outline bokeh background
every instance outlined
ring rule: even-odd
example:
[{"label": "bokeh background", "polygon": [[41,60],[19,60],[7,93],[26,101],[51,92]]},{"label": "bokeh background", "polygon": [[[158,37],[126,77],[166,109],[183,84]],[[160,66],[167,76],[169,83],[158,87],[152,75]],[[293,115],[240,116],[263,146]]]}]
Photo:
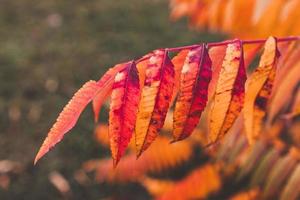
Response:
[{"label": "bokeh background", "polygon": [[[74,178],[74,174],[84,161],[89,159],[107,157],[110,152],[98,144],[93,137],[93,132],[95,125],[90,107],[83,113],[77,125],[54,150],[39,162],[37,166],[33,166],[33,159],[48,131],[54,122],[58,114],[76,90],[89,79],[98,80],[107,69],[117,63],[139,57],[154,49],[162,47],[171,47],[199,43],[203,41],[220,41],[224,36],[198,32],[189,29],[185,19],[174,22],[169,21],[168,0],[124,0],[120,1],[104,0],[74,0],[70,1],[64,0],[0,0],[0,155],[0,199],[108,199],[113,193],[116,199],[150,199],[143,187],[133,184],[128,184],[121,186],[92,182],[84,186],[80,185]],[[51,182],[51,178],[56,177],[64,176],[70,186],[70,190],[67,196],[58,191]],[[107,119],[107,109],[101,113],[101,121],[105,123]]]}]

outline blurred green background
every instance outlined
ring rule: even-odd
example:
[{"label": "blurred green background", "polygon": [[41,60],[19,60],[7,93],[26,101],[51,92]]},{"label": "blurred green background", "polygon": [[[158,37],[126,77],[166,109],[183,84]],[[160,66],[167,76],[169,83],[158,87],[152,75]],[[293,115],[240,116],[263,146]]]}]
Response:
[{"label": "blurred green background", "polygon": [[[109,152],[98,145],[93,138],[93,130],[95,126],[90,106],[83,114],[77,125],[55,149],[39,162],[37,166],[33,167],[33,159],[44,138],[61,110],[76,90],[85,82],[91,79],[98,80],[107,69],[117,63],[139,57],[154,49],[162,47],[170,47],[193,44],[205,41],[219,40],[220,36],[197,32],[189,30],[186,20],[171,22],[169,19],[168,0],[87,0],[83,1],[77,0],[68,1],[56,0],[1,0],[0,5],[0,148],[0,199],[91,199],[107,199],[114,194],[115,199],[149,199],[143,188],[129,184],[122,187],[106,184],[91,183],[86,186],[79,185],[74,178],[74,173],[85,160],[108,156]],[[49,182],[49,174],[54,171],[61,173],[71,185],[71,191],[68,196],[64,196]],[[106,122],[107,112],[103,111],[101,120]]]}]

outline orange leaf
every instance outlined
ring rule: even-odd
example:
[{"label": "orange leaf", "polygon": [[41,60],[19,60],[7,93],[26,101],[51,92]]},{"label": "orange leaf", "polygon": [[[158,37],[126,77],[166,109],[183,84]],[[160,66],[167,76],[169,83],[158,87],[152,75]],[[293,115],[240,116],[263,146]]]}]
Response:
[{"label": "orange leaf", "polygon": [[156,179],[148,177],[146,177],[141,180],[141,183],[147,190],[152,196],[159,196],[161,195],[170,189],[174,186],[174,182],[170,180],[166,180]]},{"label": "orange leaf", "polygon": [[300,25],[299,20],[294,20],[299,18],[300,14],[298,11],[300,4],[299,0],[222,0],[170,0],[171,18],[175,20],[182,17],[187,17],[192,28],[194,28],[216,32],[225,32],[230,35],[242,38],[257,38],[262,36],[275,35],[280,36],[295,35],[299,35],[300,31]]},{"label": "orange leaf", "polygon": [[148,67],[150,57],[154,54],[152,53],[153,52],[149,53],[145,55],[140,59],[142,61],[137,61],[137,62],[136,66],[138,71],[139,76],[140,88],[143,88],[145,79],[146,74],[145,76],[147,65]]},{"label": "orange leaf", "polygon": [[127,66],[120,64],[118,64],[112,68],[109,69],[97,83],[98,83],[99,87],[101,87],[101,92],[99,92],[93,100],[92,102],[94,114],[95,122],[99,121],[98,120],[99,114],[104,101],[109,96],[111,92],[114,79],[115,75],[120,71],[124,69]]},{"label": "orange leaf", "polygon": [[222,63],[224,59],[226,51],[227,45],[225,45],[221,46],[211,47],[209,50],[209,57],[211,58],[212,64],[212,72],[213,70],[212,78],[210,82],[208,91],[209,99],[211,99],[215,92],[216,87],[219,76],[220,70],[221,72]]},{"label": "orange leaf", "polygon": [[158,199],[163,200],[168,200],[172,199],[172,200],[195,199],[204,199],[214,192],[221,188],[221,178],[219,174],[218,166],[216,165],[207,164],[192,171],[188,176],[174,184],[174,186],[168,190]]},{"label": "orange leaf", "polygon": [[257,200],[259,195],[259,190],[257,189],[252,189],[248,191],[243,191],[239,193],[236,194],[229,199],[231,200]]},{"label": "orange leaf", "polygon": [[242,46],[240,42],[235,42],[227,46],[226,53],[222,66],[219,77],[216,87],[216,91],[215,95],[213,99],[212,106],[210,112],[210,116],[209,129],[210,127],[209,139],[211,143],[215,142],[220,138],[224,136],[233,124],[240,112],[242,108],[244,97],[244,86],[246,79],[246,74],[244,64],[243,55],[243,51]]},{"label": "orange leaf", "polygon": [[207,2],[198,0],[198,1],[195,7],[193,8],[198,11],[193,13],[192,13],[190,17],[190,23],[195,26],[204,27],[208,25],[208,8],[207,10],[208,5]]},{"label": "orange leaf", "polygon": [[124,153],[128,145],[133,133],[136,120],[136,116],[140,94],[139,79],[137,70],[134,62],[130,62],[123,65],[127,65],[124,70],[119,72],[115,77],[111,99],[110,111],[109,118],[109,131],[110,143],[112,155],[114,162],[115,167],[119,161],[121,157]]},{"label": "orange leaf", "polygon": [[245,97],[244,108],[244,112],[245,128],[249,143],[252,144],[254,140],[256,140],[259,135],[262,126],[263,120],[266,114],[266,109],[267,103],[270,97],[275,77],[278,59],[280,54],[277,48],[277,42],[275,38],[271,37],[265,43],[264,51],[260,61],[259,65],[247,82],[247,88]]},{"label": "orange leaf", "polygon": [[[297,19],[300,17],[299,9],[300,5],[300,1],[298,0],[291,0],[289,1],[285,1],[285,5],[281,8],[280,18],[278,21],[276,28],[276,35],[286,35],[293,34],[293,32],[291,31],[293,28],[298,26],[297,23],[298,20],[294,20]],[[300,32],[296,33],[297,34]]]},{"label": "orange leaf", "polygon": [[96,141],[100,144],[105,147],[109,147],[110,146],[109,135],[109,126],[107,124],[103,124],[101,123],[97,125],[94,131],[94,136]]},{"label": "orange leaf", "polygon": [[172,105],[177,95],[180,85],[180,76],[183,65],[187,55],[189,51],[187,50],[181,50],[172,60],[172,62],[174,66],[175,78],[174,83],[174,87],[172,97],[171,104],[169,105]]},{"label": "orange leaf", "polygon": [[[286,0],[273,0],[269,2],[268,2],[266,7],[259,18],[254,27],[254,30],[256,30],[256,36],[265,36],[269,34],[274,31],[279,19],[279,15],[282,10],[282,8],[286,2]],[[263,1],[259,1],[262,3],[263,5]]]},{"label": "orange leaf", "polygon": [[194,9],[194,7],[198,4],[198,0],[171,0],[171,6],[172,10],[171,15],[171,19],[175,20],[185,15],[189,15],[190,12],[191,14],[191,9],[195,10]]},{"label": "orange leaf", "polygon": [[39,151],[36,156],[34,163],[35,163],[42,157],[54,146],[61,141],[63,137],[68,131],[74,127],[80,115],[89,102],[94,98],[101,88],[97,82],[93,81],[89,81],[82,86],[82,88],[77,91],[73,97],[65,107],[58,117],[56,122],[50,130],[47,137],[44,141]]},{"label": "orange leaf", "polygon": [[95,166],[95,161],[87,161],[83,166],[84,171],[89,171],[96,170],[96,178],[99,181],[121,182],[136,181],[141,178],[148,173],[157,173],[176,168],[182,164],[188,161],[193,155],[193,146],[189,140],[185,140],[181,142],[170,145],[169,142],[169,138],[161,136],[158,136],[149,149],[143,153],[143,157],[142,155],[137,161],[136,156],[132,153],[125,155],[119,163],[117,168],[113,168],[112,165],[111,159],[102,159],[97,162],[97,166]]},{"label": "orange leaf", "polygon": [[178,98],[175,106],[174,117],[174,126],[173,133],[174,141],[182,140],[189,136],[197,125],[199,121],[201,114],[205,107],[207,102],[208,90],[208,85],[211,79],[212,74],[211,71],[211,61],[208,55],[207,47],[205,45],[189,51],[187,58],[181,72],[180,89]]},{"label": "orange leaf", "polygon": [[218,31],[223,23],[224,19],[224,13],[226,9],[225,9],[228,2],[223,0],[214,0],[213,2],[212,0],[210,7],[209,5],[208,18],[208,26],[210,30],[214,32]]},{"label": "orange leaf", "polygon": [[159,130],[162,128],[168,110],[172,95],[173,90],[174,78],[174,71],[173,66],[167,54],[167,51],[161,50],[154,51],[154,55],[150,58],[149,63],[146,69],[146,76],[139,106],[136,125],[135,130],[135,134],[137,151],[137,155],[140,156],[143,151],[149,147],[149,146],[154,140],[158,134]]},{"label": "orange leaf", "polygon": [[[211,58],[212,64],[212,72],[213,70],[212,78],[210,82],[208,92],[209,100],[211,99],[215,92],[216,86],[218,80],[222,65],[226,52],[227,45],[222,45],[224,46],[215,46],[210,48],[209,51],[209,57]],[[252,61],[256,55],[261,46],[261,44],[250,45],[243,48],[244,55],[244,59],[245,67],[247,68]]]},{"label": "orange leaf", "polygon": [[[223,31],[229,32],[230,30],[233,34],[237,33],[241,33],[241,35],[243,35],[245,30],[249,31],[249,25],[250,27],[251,23],[245,23],[251,20],[248,19],[251,19],[256,1],[257,0],[249,0],[245,1],[241,0],[231,0],[229,1],[224,1],[228,3],[227,4],[223,12],[224,12],[223,19],[222,27]],[[240,14],[242,10],[243,14]]]}]

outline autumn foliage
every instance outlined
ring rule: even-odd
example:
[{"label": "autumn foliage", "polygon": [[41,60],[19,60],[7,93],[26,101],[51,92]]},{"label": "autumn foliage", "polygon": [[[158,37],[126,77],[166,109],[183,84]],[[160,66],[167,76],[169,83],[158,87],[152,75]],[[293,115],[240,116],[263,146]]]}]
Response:
[{"label": "autumn foliage", "polygon": [[[260,1],[256,0],[245,1],[239,0],[171,0],[171,19],[187,16],[192,27],[225,33],[241,38],[219,42],[205,43],[179,47],[156,49],[140,58],[119,64],[111,68],[97,81],[88,81],[73,97],[63,110],[44,141],[35,159],[35,163],[62,139],[64,135],[74,127],[80,115],[89,103],[92,102],[95,122],[99,122],[99,115],[105,101],[110,100],[109,123],[97,125],[95,132],[96,140],[103,146],[110,149],[112,158],[87,160],[77,172],[81,174],[95,173],[95,180],[99,182],[118,183],[134,182],[140,184],[156,199],[220,199],[243,200],[268,199],[295,200],[300,197],[300,137],[298,133],[300,129],[299,117],[300,113],[300,49],[298,36],[280,37],[300,33],[300,23],[294,19],[300,17],[299,12],[300,0],[283,1],[279,0]],[[178,178],[166,178],[161,174],[175,170],[190,161],[194,166]]]},{"label": "autumn foliage", "polygon": [[[250,144],[258,138],[266,127],[264,124],[266,113],[270,108],[271,118],[269,124],[273,122],[275,117],[282,113],[285,105],[279,100],[275,100],[280,93],[274,92],[273,87],[280,91],[281,86],[292,71],[298,71],[297,57],[293,55],[298,53],[297,37],[279,38],[270,37],[266,40],[245,41],[241,40],[231,40],[219,43],[214,43],[156,50],[140,59],[117,65],[111,69],[98,81],[89,81],[77,92],[62,112],[48,135],[36,157],[35,162],[41,158],[51,148],[62,139],[64,135],[76,124],[80,114],[90,101],[93,101],[95,116],[97,120],[101,105],[111,93],[111,98],[109,130],[110,145],[115,167],[127,148],[133,134],[135,139],[136,153],[138,157],[148,148],[158,135],[164,124],[167,113],[177,93],[173,117],[173,142],[184,139],[194,131],[200,119],[201,114],[209,102],[205,117],[208,121],[208,132],[204,146],[208,146],[214,144],[226,135],[244,108],[244,121],[246,133]],[[245,60],[249,59],[248,54],[244,50],[244,45],[260,44],[265,42],[264,48],[258,67],[247,78]],[[220,56],[212,53],[215,48],[220,48],[224,55],[221,65],[218,70],[214,70],[214,56]],[[299,76],[293,74],[293,80],[289,80],[287,96],[294,97],[291,93],[295,91],[299,82]],[[169,52],[183,50],[171,60]],[[298,107],[294,105],[290,115],[296,116]],[[184,56],[184,60],[177,57]],[[214,78],[216,82],[209,82]],[[281,64],[278,70],[277,63]]]},{"label": "autumn foliage", "polygon": [[[209,148],[200,154],[197,154],[197,147],[202,147],[203,137],[202,139],[203,132],[197,127],[194,134],[188,139],[168,146],[168,136],[159,136],[148,150],[135,162],[134,145],[130,143],[128,153],[114,170],[111,159],[90,160],[84,163],[80,171],[88,174],[95,171],[95,181],[113,183],[126,183],[135,182],[139,183],[145,187],[151,195],[158,199],[244,199],[248,200],[263,199],[280,199],[285,200],[297,199],[300,194],[298,187],[299,180],[299,143],[297,144],[296,139],[292,142],[281,139],[283,136],[288,137],[296,133],[291,131],[287,133],[285,129],[287,121],[281,121],[276,123],[269,129],[264,132],[265,136],[258,139],[253,145],[249,145],[241,121],[242,114],[224,139],[216,148]],[[108,129],[106,125],[100,124],[94,133],[101,145],[108,146]],[[185,163],[193,163],[193,168],[183,174],[179,180],[173,176],[164,177],[163,174],[172,172],[178,168],[182,169]],[[172,128],[168,126],[171,118],[166,118],[166,125],[161,132],[166,133],[171,132]],[[291,130],[296,128],[300,123],[295,121],[289,125]]]},{"label": "autumn foliage", "polygon": [[258,0],[184,0],[170,0],[171,15],[171,19],[176,20],[179,18],[186,16],[189,20],[191,27],[192,27],[202,30],[208,30],[213,32],[226,33],[241,38],[255,38],[266,37],[270,35],[282,36],[293,35],[298,35],[300,32],[300,23],[298,19],[300,16],[299,10],[300,4],[300,0],[291,0],[287,1],[283,0],[270,0],[266,1]]}]

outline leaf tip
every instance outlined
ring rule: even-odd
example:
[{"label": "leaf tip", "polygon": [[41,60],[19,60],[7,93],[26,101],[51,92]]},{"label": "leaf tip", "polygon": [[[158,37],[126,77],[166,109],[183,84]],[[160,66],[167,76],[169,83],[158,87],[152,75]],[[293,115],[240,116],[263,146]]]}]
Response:
[{"label": "leaf tip", "polygon": [[99,119],[98,115],[95,113],[94,116],[94,123],[98,123]]},{"label": "leaf tip", "polygon": [[93,98],[92,104],[92,108],[94,116],[94,123],[97,123],[99,120],[99,114],[95,100]]},{"label": "leaf tip", "polygon": [[137,161],[139,159],[143,152],[143,150],[141,150],[137,152],[136,159]]},{"label": "leaf tip", "polygon": [[34,160],[34,164],[33,162],[34,166],[35,166],[40,159],[44,156],[46,152],[42,152],[41,149],[40,149],[36,156]]},{"label": "leaf tip", "polygon": [[171,140],[169,144],[173,144],[178,142],[184,139],[178,138],[173,138],[173,140]]},{"label": "leaf tip", "polygon": [[113,169],[116,169],[118,164],[120,160],[121,159],[113,159]]},{"label": "leaf tip", "polygon": [[39,159],[35,158],[33,164],[35,167]]},{"label": "leaf tip", "polygon": [[34,160],[34,165],[36,165],[36,164],[44,155],[48,153],[53,146],[49,146],[48,144],[47,137],[46,139],[43,143],[38,152],[36,155],[35,159]]},{"label": "leaf tip", "polygon": [[[174,137],[172,141],[170,141],[170,144],[176,143],[181,141],[184,140],[190,136],[190,134],[186,135],[188,134],[183,134],[178,137]],[[175,135],[174,133],[173,135]]]},{"label": "leaf tip", "polygon": [[177,142],[178,141],[174,139],[170,141],[169,144],[172,144]]}]

